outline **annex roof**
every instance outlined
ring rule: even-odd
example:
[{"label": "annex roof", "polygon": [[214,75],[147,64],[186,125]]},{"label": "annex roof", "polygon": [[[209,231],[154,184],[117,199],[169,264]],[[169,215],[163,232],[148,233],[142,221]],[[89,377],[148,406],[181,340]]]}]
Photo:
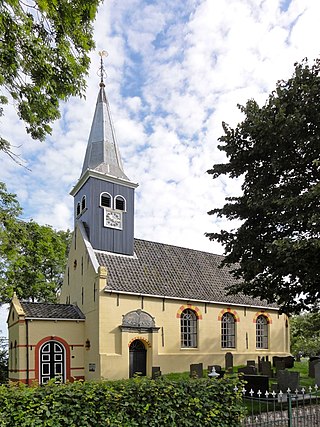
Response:
[{"label": "annex roof", "polygon": [[179,298],[194,301],[215,302],[238,305],[262,307],[276,307],[276,305],[268,305],[265,301],[241,294],[233,295],[227,295],[226,288],[236,280],[232,275],[227,267],[219,268],[223,256],[196,250],[143,240],[135,239],[135,253],[134,257],[94,251],[99,265],[107,267],[108,277],[105,291],[130,293],[155,296],[167,298]]},{"label": "annex roof", "polygon": [[19,301],[24,311],[26,318],[35,319],[50,319],[73,320],[84,320],[85,317],[81,310],[77,306],[69,304],[38,303],[31,302],[27,302]]}]

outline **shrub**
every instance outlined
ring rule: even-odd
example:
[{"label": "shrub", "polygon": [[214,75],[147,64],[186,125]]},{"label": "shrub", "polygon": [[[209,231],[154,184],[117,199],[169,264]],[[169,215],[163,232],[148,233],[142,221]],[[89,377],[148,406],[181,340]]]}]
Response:
[{"label": "shrub", "polygon": [[236,385],[240,388],[238,379],[183,379],[174,381],[163,378],[154,381],[146,378],[136,378],[131,380],[96,382],[78,382],[59,385],[52,383],[42,386],[28,387],[21,385],[0,385],[0,426],[52,426],[56,427],[117,426],[125,427],[144,426],[153,427],[157,426],[184,427],[190,426],[235,427],[240,425],[244,410],[242,404],[240,392],[233,389]]}]

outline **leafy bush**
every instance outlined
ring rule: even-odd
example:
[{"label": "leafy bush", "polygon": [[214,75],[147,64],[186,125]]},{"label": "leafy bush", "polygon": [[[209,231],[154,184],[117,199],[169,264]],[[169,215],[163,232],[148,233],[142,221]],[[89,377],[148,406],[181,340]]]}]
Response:
[{"label": "leafy bush", "polygon": [[17,426],[21,427],[32,426],[77,427],[98,426],[119,426],[123,427],[146,426],[150,427],[157,426],[183,427],[192,426],[231,427],[239,426],[244,412],[241,399],[241,392],[233,390],[236,384],[240,390],[239,380],[229,379],[214,380],[210,379],[185,379],[173,381],[164,378],[160,378],[155,381],[145,378],[136,378],[131,380],[98,382],[77,382],[60,385],[51,383],[45,386],[28,387],[21,385],[0,385],[0,426]]}]

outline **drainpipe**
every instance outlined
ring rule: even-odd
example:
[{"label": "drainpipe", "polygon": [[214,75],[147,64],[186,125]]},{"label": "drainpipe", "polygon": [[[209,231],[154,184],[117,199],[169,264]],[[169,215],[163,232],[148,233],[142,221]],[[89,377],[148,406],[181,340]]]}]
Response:
[{"label": "drainpipe", "polygon": [[26,380],[28,386],[29,384],[29,324],[27,319],[25,320],[26,324]]}]

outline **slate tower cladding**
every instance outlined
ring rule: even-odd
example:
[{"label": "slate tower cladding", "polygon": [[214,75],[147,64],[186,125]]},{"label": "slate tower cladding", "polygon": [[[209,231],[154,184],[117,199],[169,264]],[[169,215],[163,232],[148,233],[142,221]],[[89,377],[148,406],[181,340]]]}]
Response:
[{"label": "slate tower cladding", "polygon": [[127,255],[133,255],[134,249],[134,191],[138,184],[133,183],[124,172],[119,150],[111,117],[109,104],[106,95],[104,81],[101,82],[94,115],[84,161],[81,175],[77,183],[70,193],[74,198],[74,207],[75,223],[81,220],[93,249]]}]

